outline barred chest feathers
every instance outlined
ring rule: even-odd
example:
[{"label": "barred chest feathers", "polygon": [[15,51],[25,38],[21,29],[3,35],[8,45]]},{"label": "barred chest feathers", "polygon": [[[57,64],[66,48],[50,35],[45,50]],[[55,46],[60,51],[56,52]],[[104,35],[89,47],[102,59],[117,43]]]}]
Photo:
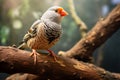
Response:
[{"label": "barred chest feathers", "polygon": [[46,36],[49,43],[49,44],[56,39],[60,38],[61,34],[62,34],[62,30],[61,25],[54,22],[46,21],[48,22],[44,22],[45,26],[44,25],[45,35]]},{"label": "barred chest feathers", "polygon": [[36,37],[29,40],[28,42],[28,46],[34,49],[44,49],[42,50],[47,49],[48,49],[54,45],[55,45],[55,44],[59,39],[61,35],[62,31],[61,25],[59,24],[53,23],[55,22],[50,22],[50,23],[49,25],[49,21],[44,22],[46,21],[43,22],[40,24],[37,25],[40,26],[37,30],[37,36]]}]

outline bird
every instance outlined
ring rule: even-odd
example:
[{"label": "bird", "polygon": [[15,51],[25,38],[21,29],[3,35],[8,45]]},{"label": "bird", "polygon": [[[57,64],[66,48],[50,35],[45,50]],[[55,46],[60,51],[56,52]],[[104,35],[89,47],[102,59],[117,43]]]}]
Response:
[{"label": "bird", "polygon": [[20,45],[18,47],[19,49],[23,49],[27,47],[31,49],[32,49],[32,54],[31,52],[30,56],[33,56],[35,65],[37,60],[37,55],[39,55],[39,53],[35,50],[47,50],[49,53],[49,55],[53,56],[53,57],[56,62],[56,57],[55,53],[51,50],[49,49],[53,46],[58,42],[61,36],[62,32],[62,28],[61,24],[63,17],[67,16],[68,14],[69,13],[62,8],[63,7],[57,6],[53,6],[49,8],[48,7],[48,11],[47,9],[43,14],[40,19],[36,20],[31,26],[27,32],[24,36],[22,41]]}]

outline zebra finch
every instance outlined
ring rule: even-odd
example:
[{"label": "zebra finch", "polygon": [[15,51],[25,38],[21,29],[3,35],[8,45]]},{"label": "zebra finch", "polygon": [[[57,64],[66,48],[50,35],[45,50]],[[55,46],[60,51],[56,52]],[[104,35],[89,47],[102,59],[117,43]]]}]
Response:
[{"label": "zebra finch", "polygon": [[51,56],[52,55],[54,58],[55,61],[56,59],[56,57],[53,51],[50,50],[51,47],[60,39],[62,32],[61,21],[64,16],[68,15],[68,14],[62,7],[58,6],[52,6],[54,7],[50,7],[42,16],[41,19],[38,20],[34,22],[28,31],[23,38],[23,40],[20,46],[17,47],[20,49],[27,47],[31,49],[32,49],[32,53],[29,55],[34,57],[34,63],[36,63],[37,59],[37,54],[38,54],[36,50],[47,50]]}]

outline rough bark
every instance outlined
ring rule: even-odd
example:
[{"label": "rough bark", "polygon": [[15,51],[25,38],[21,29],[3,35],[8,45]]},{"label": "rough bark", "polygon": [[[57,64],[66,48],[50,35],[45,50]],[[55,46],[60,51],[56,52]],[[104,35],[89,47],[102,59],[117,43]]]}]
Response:
[{"label": "rough bark", "polygon": [[39,76],[33,74],[23,73],[17,73],[12,75],[11,75],[6,78],[5,80],[39,80],[40,79]]},{"label": "rough bark", "polygon": [[[21,50],[15,48],[9,47],[0,46],[0,72],[5,72],[10,74],[17,73],[28,73],[33,74],[39,76],[39,78],[38,80],[70,80],[119,80],[120,78],[120,74],[117,74],[111,73],[102,69],[91,64],[86,63],[78,61],[73,59],[61,57],[58,56],[57,59],[57,61],[54,61],[54,59],[52,57],[48,56],[42,54],[37,56],[37,62],[35,65],[34,62],[33,57],[30,57],[30,52]],[[42,60],[44,61],[41,61]]]},{"label": "rough bark", "polygon": [[113,9],[109,15],[105,18],[104,19],[100,19],[97,23],[93,28],[93,29],[89,31],[85,37],[83,38],[69,50],[65,52],[60,51],[59,54],[60,55],[68,57],[76,58],[77,59],[88,62],[91,61],[93,53],[96,49],[97,48],[105,42],[108,38],[112,36],[112,34],[116,32],[120,27],[120,5],[117,6],[117,7]]}]

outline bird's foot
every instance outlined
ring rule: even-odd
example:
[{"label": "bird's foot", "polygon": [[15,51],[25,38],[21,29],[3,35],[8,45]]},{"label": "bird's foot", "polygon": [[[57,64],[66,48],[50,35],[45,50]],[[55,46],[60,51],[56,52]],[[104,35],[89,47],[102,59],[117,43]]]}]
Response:
[{"label": "bird's foot", "polygon": [[50,53],[48,55],[52,56],[54,59],[54,61],[57,61],[57,57],[56,54],[52,51],[50,50],[46,50]]},{"label": "bird's foot", "polygon": [[34,59],[34,64],[36,64],[37,60],[37,55],[41,55],[38,53],[37,53],[35,49],[32,49],[32,53],[30,54],[31,58],[33,55]]}]

